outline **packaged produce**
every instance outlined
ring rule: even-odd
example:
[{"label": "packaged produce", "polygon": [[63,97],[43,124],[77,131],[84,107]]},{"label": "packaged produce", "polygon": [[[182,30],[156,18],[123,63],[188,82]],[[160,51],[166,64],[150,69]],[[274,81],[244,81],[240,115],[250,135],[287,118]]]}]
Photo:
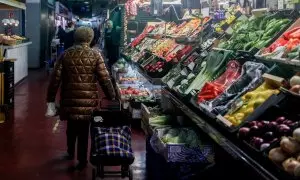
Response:
[{"label": "packaged produce", "polygon": [[204,101],[208,101],[213,99],[217,97],[219,95],[229,86],[240,76],[241,70],[241,65],[236,61],[231,61],[227,64],[227,68],[226,70],[220,77],[215,80],[214,81],[205,83],[205,84],[201,91],[198,93],[197,98],[197,102],[200,103]]},{"label": "packaged produce", "polygon": [[228,112],[224,117],[225,118],[232,123],[232,126],[237,126],[241,124],[249,115],[253,113],[255,109],[265,102],[271,95],[280,93],[279,92],[278,87],[273,87],[267,84],[268,83],[263,83],[263,84],[254,90],[247,93],[233,103],[230,110]]},{"label": "packaged produce", "polygon": [[212,113],[216,114],[220,114],[222,115],[226,113],[233,103],[237,99],[243,94],[246,92],[255,88],[263,82],[263,80],[262,75],[270,69],[263,64],[261,63],[252,62],[248,61],[243,64],[242,68],[242,72],[240,78],[238,78],[236,82],[235,82],[220,95],[215,99],[210,101],[204,102],[203,102]]}]

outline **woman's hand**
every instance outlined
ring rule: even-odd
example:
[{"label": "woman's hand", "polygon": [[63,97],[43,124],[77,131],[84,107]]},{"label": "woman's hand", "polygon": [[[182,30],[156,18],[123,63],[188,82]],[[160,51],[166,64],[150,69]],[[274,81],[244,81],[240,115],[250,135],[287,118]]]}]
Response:
[{"label": "woman's hand", "polygon": [[57,115],[57,110],[54,102],[50,102],[48,103],[47,104],[47,110],[45,116],[48,117],[53,117]]}]

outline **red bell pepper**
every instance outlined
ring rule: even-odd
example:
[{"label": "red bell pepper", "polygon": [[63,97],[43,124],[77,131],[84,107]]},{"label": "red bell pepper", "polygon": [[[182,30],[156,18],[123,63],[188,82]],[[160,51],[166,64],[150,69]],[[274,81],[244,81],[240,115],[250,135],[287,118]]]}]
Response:
[{"label": "red bell pepper", "polygon": [[298,38],[299,40],[300,36],[300,29],[298,29],[298,30],[288,35],[290,36],[287,37],[292,38]]},{"label": "red bell pepper", "polygon": [[288,43],[288,39],[287,41],[286,39],[282,37],[280,38],[267,48],[264,52],[265,53],[270,53],[274,51],[277,47],[284,46]]},{"label": "red bell pepper", "polygon": [[299,45],[300,43],[300,39],[290,39],[288,43],[286,45],[287,50],[290,51],[295,47]]},{"label": "red bell pepper", "polygon": [[299,30],[300,30],[300,27],[295,27],[297,28],[294,28],[284,33],[283,36],[284,38],[289,39],[290,37],[289,38],[290,34],[291,34]]}]

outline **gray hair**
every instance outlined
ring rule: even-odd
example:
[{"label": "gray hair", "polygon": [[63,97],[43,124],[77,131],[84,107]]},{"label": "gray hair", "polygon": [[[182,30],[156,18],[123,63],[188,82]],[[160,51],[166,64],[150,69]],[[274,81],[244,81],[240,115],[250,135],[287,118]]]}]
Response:
[{"label": "gray hair", "polygon": [[91,28],[87,27],[80,27],[75,31],[74,36],[74,42],[78,44],[83,43],[91,43],[94,37],[94,32]]}]

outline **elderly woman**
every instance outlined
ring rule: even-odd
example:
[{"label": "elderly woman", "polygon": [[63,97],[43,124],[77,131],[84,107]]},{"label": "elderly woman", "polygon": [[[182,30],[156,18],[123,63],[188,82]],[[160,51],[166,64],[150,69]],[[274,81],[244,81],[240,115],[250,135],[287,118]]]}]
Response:
[{"label": "elderly woman", "polygon": [[79,171],[85,168],[87,164],[87,155],[89,131],[89,126],[93,110],[98,106],[98,90],[97,82],[99,83],[107,98],[115,99],[115,92],[108,72],[105,66],[104,61],[100,53],[90,48],[90,44],[94,35],[92,28],[80,27],[75,31],[74,36],[75,44],[64,52],[57,62],[48,89],[48,94],[47,98],[48,104],[55,102],[56,94],[60,85],[61,85],[60,100],[60,120],[67,120],[67,135],[68,159],[74,159],[75,147],[76,141],[77,139],[77,158],[79,163],[76,167]]}]

